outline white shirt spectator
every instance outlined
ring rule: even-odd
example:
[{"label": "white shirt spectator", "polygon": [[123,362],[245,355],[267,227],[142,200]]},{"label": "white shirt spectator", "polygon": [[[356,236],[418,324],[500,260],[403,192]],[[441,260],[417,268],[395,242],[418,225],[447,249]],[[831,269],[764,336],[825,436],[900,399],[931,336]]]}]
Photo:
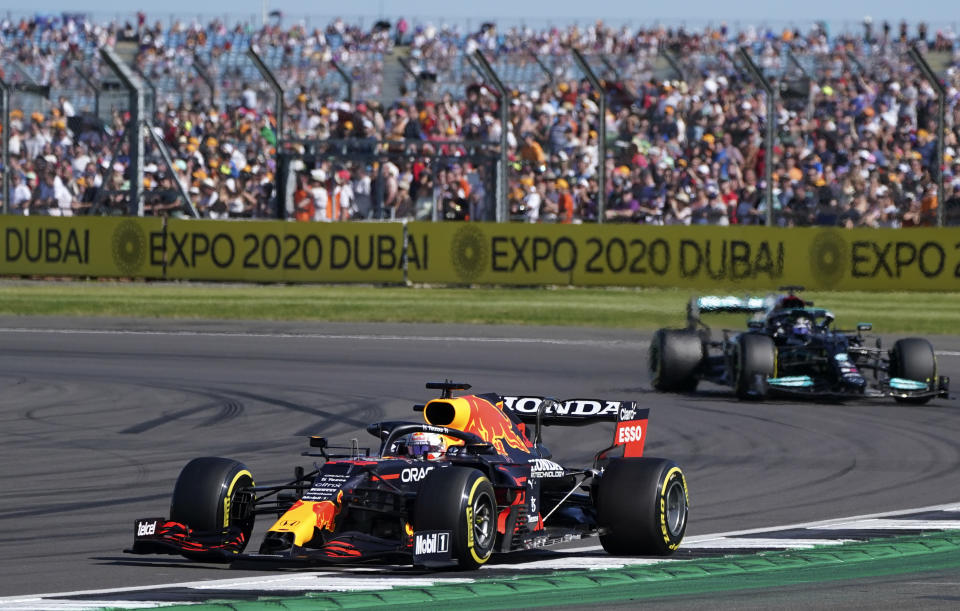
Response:
[{"label": "white shirt spectator", "polygon": [[372,206],[372,184],[371,177],[365,174],[353,181],[353,190],[355,203],[359,212],[365,214],[371,210]]},{"label": "white shirt spectator", "polygon": [[20,180],[13,190],[11,213],[29,215],[29,210],[23,205],[30,201],[32,194],[30,189],[24,181]]},{"label": "white shirt spectator", "polygon": [[252,88],[248,86],[242,92],[243,103],[245,108],[252,109],[258,109],[257,98],[257,94]]},{"label": "white shirt spectator", "polygon": [[338,184],[334,189],[333,194],[333,200],[335,204],[339,204],[340,210],[340,220],[346,220],[351,217],[353,210],[354,197],[352,187],[348,182]]},{"label": "white shirt spectator", "polygon": [[314,211],[314,221],[324,221],[328,220],[327,214],[327,210],[329,203],[329,196],[326,188],[319,184],[315,184],[315,186],[310,189],[310,194],[314,201],[315,210]]},{"label": "white shirt spectator", "polygon": [[525,201],[526,207],[527,222],[535,223],[539,221],[542,199],[535,187],[530,187],[530,191]]}]

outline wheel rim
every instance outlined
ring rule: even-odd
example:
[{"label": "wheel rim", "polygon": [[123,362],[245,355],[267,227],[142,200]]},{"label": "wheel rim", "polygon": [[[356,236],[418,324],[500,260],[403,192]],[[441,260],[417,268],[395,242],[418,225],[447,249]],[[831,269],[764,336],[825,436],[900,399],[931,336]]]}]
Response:
[{"label": "wheel rim", "polygon": [[493,509],[492,500],[486,491],[477,495],[473,504],[473,524],[472,524],[474,539],[478,548],[482,550],[488,549],[492,541],[493,531]]},{"label": "wheel rim", "polygon": [[231,525],[240,527],[244,534],[248,538],[253,529],[255,518],[251,508],[246,506],[249,501],[248,494],[246,489],[254,484],[253,479],[244,477],[237,482],[230,499],[230,512],[229,521]]},{"label": "wheel rim", "polygon": [[684,530],[687,512],[686,496],[683,484],[679,479],[674,479],[668,486],[665,496],[665,520],[668,531],[672,537],[677,537],[681,535]]}]

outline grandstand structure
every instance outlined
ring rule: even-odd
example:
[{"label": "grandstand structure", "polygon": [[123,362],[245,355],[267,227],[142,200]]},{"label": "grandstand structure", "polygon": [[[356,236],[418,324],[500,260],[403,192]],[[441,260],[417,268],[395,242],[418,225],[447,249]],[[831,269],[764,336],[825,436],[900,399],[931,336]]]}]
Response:
[{"label": "grandstand structure", "polygon": [[[563,29],[501,28],[488,22],[469,32],[415,23],[401,36],[391,22],[379,21],[363,28],[337,19],[313,29],[298,25],[178,22],[152,24],[144,17],[99,24],[78,13],[52,17],[5,21],[0,32],[0,67],[14,122],[26,139],[33,116],[46,122],[73,119],[63,134],[76,139],[80,118],[104,133],[93,140],[116,143],[117,134],[154,130],[159,139],[145,135],[144,167],[155,165],[186,187],[163,213],[211,214],[193,204],[206,180],[223,181],[261,172],[252,216],[292,217],[296,187],[322,165],[316,141],[357,139],[346,164],[334,160],[332,170],[322,170],[326,187],[332,193],[336,172],[368,165],[375,176],[374,200],[396,187],[383,172],[391,163],[401,171],[392,179],[400,185],[413,165],[447,164],[460,155],[479,177],[486,220],[544,220],[523,207],[526,189],[548,175],[586,183],[587,192],[600,191],[600,208],[577,210],[578,221],[608,221],[603,202],[618,174],[572,170],[574,149],[546,150],[547,159],[529,175],[522,163],[523,131],[516,109],[527,105],[537,115],[548,91],[555,112],[568,108],[581,148],[594,145],[599,151],[587,156],[597,165],[625,168],[636,185],[647,165],[668,159],[670,168],[703,151],[675,151],[654,161],[647,151],[669,147],[646,143],[625,128],[630,115],[655,123],[667,114],[701,108],[717,87],[749,107],[747,131],[761,136],[767,124],[778,122],[774,142],[757,143],[768,158],[782,161],[784,142],[797,137],[792,124],[834,122],[830,90],[854,80],[848,91],[867,90],[879,115],[886,86],[909,82],[925,106],[904,116],[914,133],[928,129],[936,99],[924,86],[924,72],[909,52],[919,53],[942,88],[940,130],[956,137],[953,113],[959,83],[953,34],[924,32],[922,37],[880,29],[829,36],[824,29],[769,31],[720,27],[691,31],[653,26],[632,30],[595,25]],[[436,133],[391,132],[391,111],[415,109],[423,117],[425,103],[430,111],[447,103],[463,116],[434,121]],[[139,127],[129,129],[130,91],[103,58],[102,48],[111,48],[142,81],[143,107]],[[943,201],[948,138],[939,137],[934,157],[923,152],[922,170]],[[763,109],[764,87],[751,77],[737,56],[740,48],[751,55],[767,84],[776,88],[775,116]],[[508,91],[504,101],[477,65],[479,52]],[[125,164],[102,150],[91,156],[105,169]],[[396,218],[395,210],[386,215],[384,201],[374,201],[366,216]],[[669,199],[679,193],[668,183],[661,213],[643,216],[663,219]],[[109,196],[134,179],[125,166]],[[227,134],[222,127],[227,121],[248,131]],[[601,92],[590,86],[588,76],[598,77],[606,87]],[[603,129],[610,129],[605,142],[586,136]],[[508,126],[498,118],[501,105],[509,105]],[[206,147],[218,152],[202,154],[202,168],[191,160]],[[511,137],[507,149],[497,143],[505,128]],[[574,59],[574,50],[582,54],[591,76]],[[108,207],[87,204],[82,210],[108,212]],[[494,216],[489,211],[508,204],[511,197],[508,212]],[[597,103],[602,96],[607,112],[599,116]],[[773,197],[775,184],[758,185]],[[429,218],[444,218],[436,204]],[[943,223],[944,206],[937,206],[937,221]],[[148,177],[147,195],[159,185]],[[700,115],[683,117],[689,128]],[[193,131],[198,117],[209,124]],[[54,155],[60,163],[68,145]],[[603,185],[589,182],[598,173]]]}]

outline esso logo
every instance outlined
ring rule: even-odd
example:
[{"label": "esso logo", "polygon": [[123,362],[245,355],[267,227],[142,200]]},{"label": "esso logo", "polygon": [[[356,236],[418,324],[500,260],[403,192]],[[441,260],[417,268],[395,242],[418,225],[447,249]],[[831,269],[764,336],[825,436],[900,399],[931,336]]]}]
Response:
[{"label": "esso logo", "polygon": [[157,523],[155,522],[142,522],[138,524],[137,536],[147,536],[155,534],[156,526]]},{"label": "esso logo", "polygon": [[625,426],[618,428],[617,444],[621,444],[641,441],[643,433],[641,425],[631,425],[629,426]]},{"label": "esso logo", "polygon": [[419,468],[415,467],[403,469],[400,475],[401,481],[406,483],[411,482],[418,482],[425,478],[427,474],[435,468],[431,466],[432,467],[421,467]]}]

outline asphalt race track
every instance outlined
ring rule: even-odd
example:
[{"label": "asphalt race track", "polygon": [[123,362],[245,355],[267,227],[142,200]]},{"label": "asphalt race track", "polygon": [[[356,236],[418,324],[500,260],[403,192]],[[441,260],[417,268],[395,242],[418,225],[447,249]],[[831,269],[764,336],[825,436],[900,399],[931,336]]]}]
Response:
[{"label": "asphalt race track", "polygon": [[[472,383],[475,390],[572,398],[636,398],[652,408],[646,455],[672,457],[685,468],[691,490],[690,535],[764,527],[960,501],[960,403],[953,398],[917,407],[881,401],[842,404],[740,403],[718,387],[703,386],[698,394],[683,396],[652,393],[645,375],[647,335],[617,330],[448,326],[134,321],[0,317],[0,596],[124,587],[256,575],[259,571],[188,563],[174,557],[139,557],[121,553],[131,543],[134,518],[167,515],[170,491],[181,467],[192,457],[214,454],[245,461],[260,484],[291,477],[310,434],[323,434],[335,441],[375,442],[360,428],[379,419],[417,418],[410,407],[431,397],[423,382],[445,378]],[[557,459],[588,464],[594,452],[609,442],[609,424],[577,429],[550,428],[544,437]],[[960,338],[935,337],[941,373],[960,383]],[[253,549],[267,525],[265,519],[255,531]]]}]

